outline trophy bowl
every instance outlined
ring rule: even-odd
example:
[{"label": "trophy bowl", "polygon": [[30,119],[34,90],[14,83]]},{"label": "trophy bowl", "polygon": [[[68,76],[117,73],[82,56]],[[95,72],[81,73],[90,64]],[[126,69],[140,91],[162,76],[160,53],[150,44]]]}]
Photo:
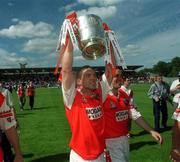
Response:
[{"label": "trophy bowl", "polygon": [[105,37],[105,33],[102,25],[102,21],[101,18],[93,14],[87,14],[89,15],[85,15],[78,17],[79,27],[78,31],[79,39],[79,48],[81,49],[83,57],[86,59],[94,60],[102,56],[106,53]]}]

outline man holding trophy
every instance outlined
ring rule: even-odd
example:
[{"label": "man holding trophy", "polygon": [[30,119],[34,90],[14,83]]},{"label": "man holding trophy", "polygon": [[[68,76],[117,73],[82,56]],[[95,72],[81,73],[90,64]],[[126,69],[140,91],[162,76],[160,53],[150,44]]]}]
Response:
[{"label": "man holding trophy", "polygon": [[[61,57],[62,71],[61,70],[62,78],[62,88],[63,96],[67,118],[69,123],[72,134],[71,140],[69,145],[71,149],[70,158],[70,162],[101,162],[105,161],[104,157],[105,141],[103,136],[104,130],[104,122],[102,110],[102,103],[105,99],[107,94],[110,89],[109,83],[111,82],[111,65],[106,70],[106,75],[103,75],[101,84],[97,79],[95,70],[89,66],[84,67],[75,75],[72,70],[73,58],[73,49],[76,48],[77,43],[75,39],[73,39],[77,37],[72,37],[72,33],[70,29],[66,35],[65,45],[61,45],[65,48],[63,54]],[[86,45],[80,47],[85,56],[87,50],[88,51],[86,57],[91,58],[96,58],[96,54],[99,50],[96,40],[89,42],[87,41]],[[92,21],[96,21],[93,16],[88,20]],[[93,56],[89,55],[93,52]],[[104,42],[101,42],[102,47]],[[79,47],[79,42],[77,46]],[[96,48],[91,48],[93,46]]]},{"label": "man holding trophy", "polygon": [[[60,33],[58,45],[58,49],[60,52],[60,57],[58,61],[56,69],[56,74],[61,61],[62,68],[60,76],[62,82],[62,86],[63,98],[67,117],[70,127],[72,134],[71,140],[69,145],[71,149],[70,158],[70,162],[105,162],[104,153],[105,146],[104,131],[104,120],[102,110],[102,104],[105,100],[107,95],[110,90],[110,85],[112,78],[112,65],[107,63],[105,74],[103,74],[101,83],[98,81],[95,70],[89,66],[83,67],[76,75],[72,72],[73,58],[73,50],[79,49],[85,59],[92,60],[96,59],[104,55],[108,51],[112,50],[112,47],[116,45],[116,41],[113,36],[113,33],[107,32],[105,36],[105,30],[108,31],[110,29],[104,27],[101,19],[97,16],[93,14],[77,17],[75,11],[67,16],[62,26]],[[112,56],[108,56],[106,59],[108,60]]]},{"label": "man holding trophy", "polygon": [[[83,162],[99,162],[104,161],[103,153],[105,146],[105,142],[103,136],[104,123],[102,111],[102,101],[105,97],[107,93],[107,90],[111,88],[108,85],[105,81],[102,88],[98,87],[97,79],[95,71],[90,67],[85,67],[77,74],[77,78],[73,75],[72,68],[73,55],[72,53],[73,49],[71,41],[68,42],[67,48],[62,58],[62,85],[63,97],[66,110],[66,114],[69,122],[71,131],[72,133],[72,137],[70,143],[71,152],[70,155],[70,162],[76,162],[74,161]],[[105,90],[102,94],[100,89]],[[106,78],[104,75],[104,81]],[[78,88],[75,87],[78,85]]]}]

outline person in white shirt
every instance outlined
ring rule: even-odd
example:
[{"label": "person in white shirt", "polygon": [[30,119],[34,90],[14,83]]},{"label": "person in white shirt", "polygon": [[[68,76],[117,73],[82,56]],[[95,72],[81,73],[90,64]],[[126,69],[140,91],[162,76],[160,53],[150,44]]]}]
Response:
[{"label": "person in white shirt", "polygon": [[170,87],[170,91],[173,95],[174,93],[173,102],[174,108],[177,108],[178,104],[177,105],[178,101],[178,100],[180,96],[180,72],[178,75],[179,78],[173,81]]},{"label": "person in white shirt", "polygon": [[8,89],[3,88],[1,81],[0,83],[0,129],[4,131],[9,141],[12,145],[14,149],[15,153],[15,155],[14,162],[23,162],[23,158],[22,153],[20,148],[19,139],[16,128],[16,121],[14,115],[14,113],[12,107],[13,105],[10,93]]}]

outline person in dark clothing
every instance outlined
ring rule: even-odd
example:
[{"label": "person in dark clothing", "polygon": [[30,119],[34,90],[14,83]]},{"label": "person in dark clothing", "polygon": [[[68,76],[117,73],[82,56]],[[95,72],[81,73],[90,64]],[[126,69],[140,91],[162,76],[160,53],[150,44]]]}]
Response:
[{"label": "person in dark clothing", "polygon": [[156,131],[160,131],[161,130],[160,125],[160,113],[162,113],[162,124],[163,128],[167,128],[168,113],[167,110],[167,102],[169,95],[170,92],[169,87],[162,79],[162,77],[161,75],[157,75],[156,77],[156,81],[152,84],[148,92],[148,97],[149,95],[151,99],[152,97],[153,104],[153,108],[154,122],[154,126]]}]

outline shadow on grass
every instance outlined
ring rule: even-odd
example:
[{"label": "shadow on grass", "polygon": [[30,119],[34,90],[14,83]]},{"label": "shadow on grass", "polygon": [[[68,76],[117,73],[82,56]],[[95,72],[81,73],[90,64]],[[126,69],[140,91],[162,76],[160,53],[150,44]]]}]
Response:
[{"label": "shadow on grass", "polygon": [[36,107],[31,110],[30,108],[28,109],[29,108],[24,108],[22,112],[21,110],[21,113],[16,114],[19,115],[26,115],[33,114],[33,111],[35,111],[47,109],[52,109],[52,106],[45,106],[47,107],[43,106],[45,107],[37,107],[36,109]]},{"label": "shadow on grass", "polygon": [[[38,110],[51,109],[55,106],[46,106],[42,107],[36,107],[38,108],[34,107],[32,111],[35,110],[35,111]],[[30,111],[31,111],[31,110],[30,109]]]},{"label": "shadow on grass", "polygon": [[131,144],[130,145],[130,151],[139,149],[140,148],[146,145],[155,145],[158,143],[154,141],[149,141],[147,142],[138,142]]},{"label": "shadow on grass", "polygon": [[[53,105],[51,106],[46,106],[38,107],[34,107],[32,111],[34,110],[34,111],[39,110],[53,109],[59,108],[59,105]],[[30,110],[31,111],[30,109],[24,109],[26,110]]]},{"label": "shadow on grass", "polygon": [[17,118],[23,118],[28,115],[32,115],[34,113],[30,113],[24,112],[20,114],[16,114]]},{"label": "shadow on grass", "polygon": [[62,154],[52,155],[48,156],[37,159],[30,161],[31,162],[59,162],[57,161],[62,162],[70,160],[69,159],[69,153],[60,153]]},{"label": "shadow on grass", "polygon": [[168,126],[165,128],[161,129],[161,133],[167,131],[171,131],[172,130],[172,126]]},{"label": "shadow on grass", "polygon": [[133,137],[140,136],[147,134],[149,134],[149,133],[143,130],[143,131],[140,132],[136,134],[132,134],[129,136]]},{"label": "shadow on grass", "polygon": [[[146,131],[144,130],[136,134],[131,134],[131,137],[142,136],[143,135],[150,134]],[[166,132],[167,131],[171,131],[172,130],[172,126],[168,126],[165,128],[161,128],[159,132],[160,133]]]},{"label": "shadow on grass", "polygon": [[34,154],[30,153],[28,154],[23,154],[23,157],[26,158],[30,158],[34,156]]}]

